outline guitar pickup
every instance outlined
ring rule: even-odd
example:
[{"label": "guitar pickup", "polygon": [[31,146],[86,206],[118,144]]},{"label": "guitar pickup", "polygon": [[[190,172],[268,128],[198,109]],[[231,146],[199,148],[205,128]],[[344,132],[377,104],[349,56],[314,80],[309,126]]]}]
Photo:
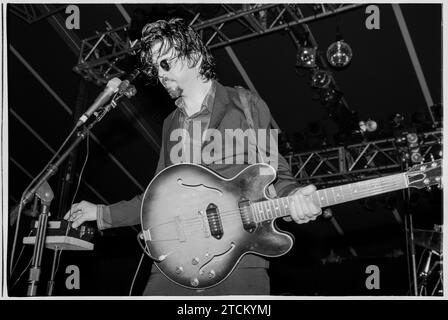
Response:
[{"label": "guitar pickup", "polygon": [[220,215],[218,209],[218,207],[214,204],[212,203],[207,206],[206,213],[210,229],[210,232],[213,237],[217,239],[221,239],[224,233]]},{"label": "guitar pickup", "polygon": [[247,231],[251,233],[255,231],[256,227],[256,222],[255,224],[252,210],[251,201],[249,200],[244,199],[240,201],[239,201],[238,205],[240,210],[240,214],[243,225],[243,228]]}]

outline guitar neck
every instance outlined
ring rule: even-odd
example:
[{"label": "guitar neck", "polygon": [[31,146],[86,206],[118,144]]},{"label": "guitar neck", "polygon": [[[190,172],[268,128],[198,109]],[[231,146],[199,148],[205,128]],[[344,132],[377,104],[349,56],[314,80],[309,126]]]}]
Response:
[{"label": "guitar neck", "polygon": [[[342,203],[365,198],[402,189],[409,187],[405,173],[401,173],[384,177],[333,187],[316,191],[312,197],[313,202],[323,208]],[[274,219],[274,218],[290,216],[290,208],[294,200],[294,196],[288,196],[259,202],[252,204],[255,222],[261,222]]]}]

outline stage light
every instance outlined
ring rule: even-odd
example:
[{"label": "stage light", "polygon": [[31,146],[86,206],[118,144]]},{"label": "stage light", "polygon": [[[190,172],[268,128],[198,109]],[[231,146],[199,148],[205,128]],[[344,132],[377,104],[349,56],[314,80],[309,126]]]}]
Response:
[{"label": "stage light", "polygon": [[316,53],[317,49],[312,47],[301,47],[298,49],[296,65],[298,67],[311,68],[315,68],[316,66]]},{"label": "stage light", "polygon": [[353,55],[352,50],[348,44],[342,39],[333,43],[328,47],[327,52],[327,60],[333,67],[340,68],[346,67],[351,61]]},{"label": "stage light", "polygon": [[423,162],[423,157],[420,152],[420,150],[417,133],[411,132],[406,135],[406,139],[408,144],[408,148],[410,153],[410,158],[413,163],[419,163]]},{"label": "stage light", "polygon": [[331,76],[329,72],[328,71],[316,69],[315,71],[314,69],[311,79],[311,86],[317,88],[327,88],[329,85],[331,81]]},{"label": "stage light", "polygon": [[366,121],[359,121],[358,125],[359,125],[360,130],[357,132],[359,132],[363,134],[366,132],[372,132],[376,131],[378,124],[373,120],[370,119]]},{"label": "stage light", "polygon": [[405,116],[399,113],[395,113],[392,117],[391,121],[390,121],[393,128],[398,129],[398,128],[402,128],[404,126]]},{"label": "stage light", "polygon": [[321,98],[323,104],[330,104],[334,103],[338,101],[341,95],[340,93],[333,88],[329,87],[331,88],[328,88],[324,91],[323,92]]},{"label": "stage light", "polygon": [[376,121],[369,119],[366,123],[366,129],[368,132],[372,132],[376,131],[378,125],[377,125]]}]

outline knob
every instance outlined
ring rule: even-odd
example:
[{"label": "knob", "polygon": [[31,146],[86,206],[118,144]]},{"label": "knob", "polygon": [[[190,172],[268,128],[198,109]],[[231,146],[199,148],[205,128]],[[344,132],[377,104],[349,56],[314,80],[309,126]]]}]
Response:
[{"label": "knob", "polygon": [[214,278],[216,275],[215,271],[213,270],[212,270],[208,273],[208,277],[210,278]]},{"label": "knob", "polygon": [[183,267],[181,266],[177,266],[175,270],[176,274],[181,274],[183,271]]},{"label": "knob", "polygon": [[192,260],[192,264],[195,265],[197,265],[199,263],[199,259],[200,258],[196,257]]},{"label": "knob", "polygon": [[195,278],[190,281],[192,282],[190,282],[193,287],[197,287],[199,284],[199,280],[196,278]]}]

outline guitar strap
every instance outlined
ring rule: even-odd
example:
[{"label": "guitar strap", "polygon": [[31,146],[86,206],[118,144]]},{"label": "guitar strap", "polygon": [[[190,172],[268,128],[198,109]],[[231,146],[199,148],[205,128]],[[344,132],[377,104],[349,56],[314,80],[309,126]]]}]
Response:
[{"label": "guitar strap", "polygon": [[[256,131],[252,116],[250,100],[251,100],[251,93],[247,90],[242,87],[238,86],[234,88],[236,88],[238,92],[239,100],[241,100],[235,104],[242,109],[245,115],[249,128],[254,131],[255,137],[257,153],[257,158],[259,157],[261,163],[266,163],[263,157],[262,152],[259,151],[257,136],[257,131]],[[276,191],[272,183],[268,188],[269,194],[272,198],[277,196]]]}]

